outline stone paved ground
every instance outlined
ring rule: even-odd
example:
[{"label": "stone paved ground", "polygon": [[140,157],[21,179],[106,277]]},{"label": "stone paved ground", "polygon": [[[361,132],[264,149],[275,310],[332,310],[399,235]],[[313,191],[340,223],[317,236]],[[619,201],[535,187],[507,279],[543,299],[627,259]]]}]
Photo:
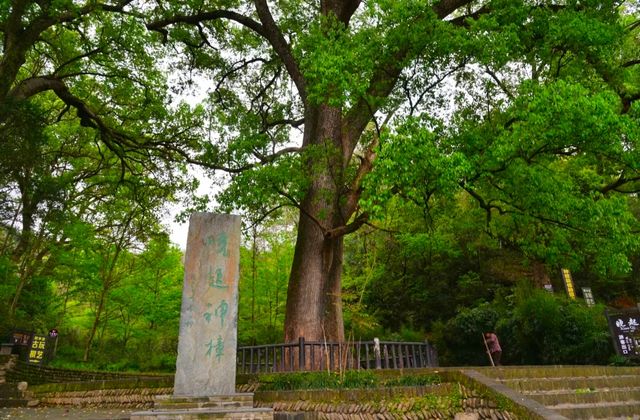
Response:
[{"label": "stone paved ground", "polygon": [[26,420],[54,420],[58,419],[62,420],[66,419],[81,420],[118,420],[129,419],[131,411],[139,411],[141,410],[82,408],[72,408],[68,409],[53,407],[47,407],[45,408],[0,408],[0,419],[5,420],[11,420],[15,419]]}]

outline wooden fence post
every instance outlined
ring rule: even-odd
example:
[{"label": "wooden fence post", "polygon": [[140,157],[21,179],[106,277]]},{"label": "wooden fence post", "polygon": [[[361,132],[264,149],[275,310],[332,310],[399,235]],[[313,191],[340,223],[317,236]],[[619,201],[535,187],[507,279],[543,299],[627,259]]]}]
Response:
[{"label": "wooden fence post", "polygon": [[305,346],[305,341],[304,337],[299,337],[299,370],[304,370],[306,369]]}]

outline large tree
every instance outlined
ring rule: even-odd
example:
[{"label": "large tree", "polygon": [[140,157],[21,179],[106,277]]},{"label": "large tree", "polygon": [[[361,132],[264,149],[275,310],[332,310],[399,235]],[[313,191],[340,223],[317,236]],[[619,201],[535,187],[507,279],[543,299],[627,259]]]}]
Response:
[{"label": "large tree", "polygon": [[[497,110],[514,100],[508,87],[529,80],[541,81],[568,64],[582,67],[590,81],[619,98],[618,112],[629,112],[640,93],[629,81],[637,80],[637,44],[631,56],[613,53],[639,25],[635,22],[624,28],[618,9],[625,1],[541,1],[511,0],[374,1],[344,0],[249,2],[218,1],[158,5],[147,28],[160,32],[164,40],[178,40],[187,58],[183,65],[191,70],[185,81],[197,81],[193,74],[211,77],[209,126],[213,137],[196,161],[231,174],[231,184],[219,199],[240,209],[266,214],[282,205],[293,205],[300,210],[297,241],[289,282],[284,339],[290,341],[298,338],[344,340],[341,298],[343,237],[369,221],[369,213],[362,208],[363,181],[373,168],[381,133],[408,114],[427,114],[447,122],[453,102],[436,89],[450,75],[466,68],[462,78],[486,71],[491,77],[482,80],[504,89],[490,105]],[[484,207],[488,205],[462,173],[458,173],[458,183]],[[618,179],[621,186],[637,176],[626,172]],[[422,127],[433,128],[437,123],[425,119]],[[456,137],[472,148],[472,138]],[[410,174],[411,158],[402,161]],[[370,209],[377,206],[375,197],[369,197]],[[602,38],[589,35],[595,28]]]},{"label": "large tree", "polygon": [[[173,104],[164,72],[158,68],[164,47],[153,42],[142,18],[126,11],[129,1],[41,1],[14,0],[2,2],[0,9],[0,229],[2,259],[13,275],[7,277],[6,305],[2,305],[3,321],[13,325],[23,291],[34,276],[51,273],[57,260],[52,256],[57,248],[73,246],[65,228],[77,222],[91,223],[98,232],[125,222],[107,217],[105,213],[116,196],[122,195],[159,217],[165,202],[175,200],[179,190],[187,186],[184,182],[185,168],[173,150],[178,145],[183,146],[200,135],[198,113],[187,107]],[[153,229],[157,223],[146,223],[147,230]]]}]

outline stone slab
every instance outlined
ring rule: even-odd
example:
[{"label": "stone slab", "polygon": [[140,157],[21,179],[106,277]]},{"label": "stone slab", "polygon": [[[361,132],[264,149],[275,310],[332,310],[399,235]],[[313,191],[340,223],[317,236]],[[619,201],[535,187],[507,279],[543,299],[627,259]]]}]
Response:
[{"label": "stone slab", "polygon": [[181,311],[179,340],[174,391],[174,395],[192,397],[235,393],[236,368],[238,288],[239,272],[240,216],[205,213],[194,213],[190,219],[185,260],[185,272]]},{"label": "stone slab", "polygon": [[253,408],[253,393],[236,393],[228,395],[220,395],[205,397],[178,397],[170,395],[157,395],[154,401],[154,409],[157,410],[161,409],[165,410],[191,408],[223,408],[246,407]]},{"label": "stone slab", "polygon": [[151,410],[132,413],[131,420],[184,420],[207,419],[240,419],[273,420],[273,410],[265,408],[239,408],[232,410],[208,408],[195,408],[191,409],[169,410]]}]

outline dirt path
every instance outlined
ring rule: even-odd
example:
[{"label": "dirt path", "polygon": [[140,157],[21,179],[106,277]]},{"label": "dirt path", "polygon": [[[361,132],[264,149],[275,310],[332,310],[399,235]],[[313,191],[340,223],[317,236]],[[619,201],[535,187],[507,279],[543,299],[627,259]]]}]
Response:
[{"label": "dirt path", "polygon": [[69,408],[69,409],[53,407],[45,407],[41,408],[0,408],[0,419],[5,420],[11,420],[15,419],[26,420],[37,420],[44,419],[49,420],[62,419],[85,420],[120,420],[129,419],[131,412],[140,410],[85,408]]}]

